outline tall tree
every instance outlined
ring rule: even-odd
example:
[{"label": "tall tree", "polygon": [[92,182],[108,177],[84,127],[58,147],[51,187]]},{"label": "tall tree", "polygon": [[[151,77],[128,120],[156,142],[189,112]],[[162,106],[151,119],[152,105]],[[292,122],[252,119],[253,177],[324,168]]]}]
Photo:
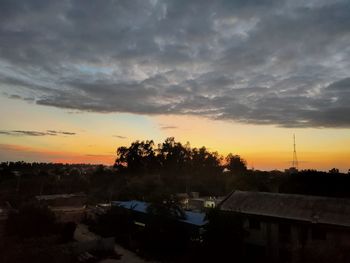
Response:
[{"label": "tall tree", "polygon": [[190,161],[191,157],[190,149],[188,145],[183,146],[180,142],[175,141],[174,137],[168,137],[164,142],[164,143],[159,145],[158,147],[159,159],[163,170],[175,174],[182,173],[186,172],[186,170]]},{"label": "tall tree", "polygon": [[226,160],[226,168],[230,170],[233,173],[241,173],[247,171],[247,165],[245,160],[238,155],[234,155],[230,153],[230,154],[227,155]]},{"label": "tall tree", "polygon": [[154,144],[153,140],[142,141],[138,141],[133,142],[129,148],[125,147],[119,147],[117,150],[117,158],[115,163],[115,167],[123,171],[123,170],[133,174],[141,174],[153,172],[158,168],[158,164],[154,148]]}]

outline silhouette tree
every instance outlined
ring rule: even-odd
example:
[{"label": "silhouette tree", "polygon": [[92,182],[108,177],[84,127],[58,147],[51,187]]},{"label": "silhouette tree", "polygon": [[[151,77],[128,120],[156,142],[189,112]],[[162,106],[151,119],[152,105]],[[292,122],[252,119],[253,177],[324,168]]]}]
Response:
[{"label": "silhouette tree", "polygon": [[165,140],[163,144],[158,145],[158,153],[159,159],[162,169],[176,175],[182,172],[185,172],[188,167],[189,161],[190,163],[191,155],[190,148],[188,144],[184,146],[179,142],[175,141],[174,137],[170,137]]},{"label": "silhouette tree", "polygon": [[247,170],[247,165],[245,160],[243,159],[238,155],[234,155],[230,153],[230,155],[229,153],[225,159],[226,161],[226,168],[230,170],[233,173],[239,173],[246,172]]},{"label": "silhouette tree", "polygon": [[210,152],[204,147],[198,148],[200,149],[194,148],[192,151],[192,172],[197,173],[203,174],[204,173],[212,174],[216,174],[222,171],[222,167],[220,165],[221,158],[218,154],[217,152]]},{"label": "silhouette tree", "polygon": [[329,173],[332,174],[339,174],[339,169],[335,168],[333,168],[329,170]]},{"label": "silhouette tree", "polygon": [[58,227],[54,213],[49,210],[46,206],[28,204],[20,208],[18,212],[12,212],[9,216],[7,220],[6,229],[8,235],[16,235],[22,237],[31,237],[46,236],[52,234],[57,233]]},{"label": "silhouette tree", "polygon": [[157,195],[159,196],[154,196],[153,200],[151,200],[151,204],[147,207],[147,213],[151,215],[156,216],[162,217],[170,219],[183,219],[187,218],[178,200],[172,196],[166,195]]},{"label": "silhouette tree", "polygon": [[143,174],[153,172],[157,169],[159,165],[158,165],[154,149],[153,150],[154,144],[153,140],[149,140],[145,141],[136,141],[132,143],[130,147],[119,147],[117,150],[117,158],[115,163],[115,167],[122,171],[126,171],[132,174]]},{"label": "silhouette tree", "polygon": [[160,196],[152,201],[152,202],[147,208],[147,212],[149,216],[147,224],[145,229],[146,243],[145,249],[155,258],[162,259],[171,258],[182,255],[185,250],[189,238],[189,234],[185,226],[178,221],[186,218],[186,215],[177,200],[171,196]]},{"label": "silhouette tree", "polygon": [[[242,257],[243,241],[245,235],[245,231],[243,228],[243,220],[240,216],[235,214],[222,212],[217,208],[209,210],[206,216],[209,223],[205,226],[206,230],[204,233],[204,246],[205,250],[204,252],[206,256],[205,262],[225,262],[229,259],[235,259],[234,262],[241,262]],[[233,253],[232,249],[234,249],[235,253]]]}]

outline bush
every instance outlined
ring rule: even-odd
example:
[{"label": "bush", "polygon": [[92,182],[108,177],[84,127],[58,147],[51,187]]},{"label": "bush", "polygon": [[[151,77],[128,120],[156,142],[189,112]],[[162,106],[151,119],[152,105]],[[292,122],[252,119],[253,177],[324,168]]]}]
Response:
[{"label": "bush", "polygon": [[53,212],[49,210],[47,206],[29,204],[22,206],[17,212],[11,212],[8,218],[6,228],[6,235],[13,235],[23,237],[38,237],[51,235],[53,234],[57,234],[59,230],[59,226],[56,222],[55,216]]}]

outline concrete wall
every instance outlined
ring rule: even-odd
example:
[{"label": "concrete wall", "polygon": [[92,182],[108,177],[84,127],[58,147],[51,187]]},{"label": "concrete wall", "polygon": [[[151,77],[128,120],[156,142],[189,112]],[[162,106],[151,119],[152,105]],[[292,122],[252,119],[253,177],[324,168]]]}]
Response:
[{"label": "concrete wall", "polygon": [[87,198],[85,195],[76,195],[78,196],[64,197],[59,197],[52,199],[45,199],[38,201],[49,206],[54,206],[52,207],[59,206],[82,206],[86,204]]},{"label": "concrete wall", "polygon": [[55,214],[59,222],[71,222],[80,223],[84,217],[85,215],[85,207],[80,207],[82,208],[51,208],[51,209]]},{"label": "concrete wall", "polygon": [[[322,226],[318,226],[321,231],[317,231],[322,235],[313,235],[313,229],[317,229],[315,224],[301,224],[290,222],[288,223],[282,222],[265,221],[256,219],[253,225],[248,218],[244,221],[243,228],[249,233],[244,242],[249,246],[263,249],[266,257],[271,262],[331,262],[349,262],[350,256],[350,230],[340,229]],[[260,222],[258,229],[256,221]],[[326,233],[324,236],[323,231]]]}]

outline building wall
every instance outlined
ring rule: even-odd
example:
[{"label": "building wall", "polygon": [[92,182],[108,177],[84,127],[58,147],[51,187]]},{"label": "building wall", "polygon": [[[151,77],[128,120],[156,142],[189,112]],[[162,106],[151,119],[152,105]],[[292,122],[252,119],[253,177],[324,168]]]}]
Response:
[{"label": "building wall", "polygon": [[46,204],[49,206],[55,207],[58,206],[82,206],[86,204],[86,200],[87,200],[86,196],[74,196],[67,198],[61,197],[61,198],[59,197],[54,199],[44,200],[39,201]]},{"label": "building wall", "polygon": [[269,262],[333,262],[350,262],[350,231],[345,229],[321,226],[316,224],[304,224],[295,222],[277,221],[273,221],[263,220],[256,217],[247,217],[244,221],[243,227],[248,233],[244,240],[247,246],[246,253],[250,254],[254,254],[260,253],[259,257],[269,259]]},{"label": "building wall", "polygon": [[8,215],[8,211],[4,209],[0,208],[0,240],[4,237],[5,231]]},{"label": "building wall", "polygon": [[5,234],[6,220],[4,220],[0,219],[0,240],[3,239],[3,238]]},{"label": "building wall", "polygon": [[70,208],[65,207],[61,208],[57,207],[58,208],[51,208],[51,210],[55,213],[56,217],[59,222],[71,222],[80,223],[84,217],[85,215],[86,210],[85,207],[77,208]]},{"label": "building wall", "polygon": [[188,209],[195,211],[202,211],[209,208],[213,208],[216,207],[216,199],[206,198],[197,198],[195,199],[189,199],[188,202]]},{"label": "building wall", "polygon": [[72,222],[79,223],[84,218],[86,211],[86,205],[87,197],[83,194],[71,195],[67,195],[63,194],[61,195],[55,195],[41,196],[37,197],[37,202],[44,204],[48,206],[50,210],[54,212],[59,222]]}]

